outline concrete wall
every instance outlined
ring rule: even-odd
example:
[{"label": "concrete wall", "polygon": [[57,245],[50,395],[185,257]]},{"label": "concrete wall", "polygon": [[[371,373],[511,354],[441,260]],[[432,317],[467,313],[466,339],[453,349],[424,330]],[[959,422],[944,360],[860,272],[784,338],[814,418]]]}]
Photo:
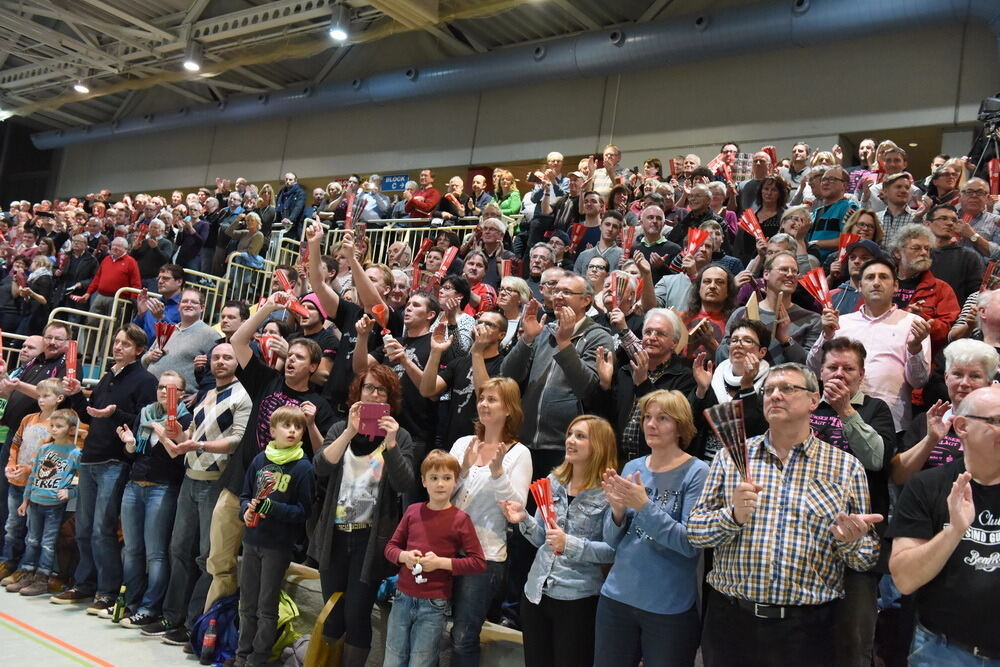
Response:
[{"label": "concrete wall", "polygon": [[[958,153],[955,131],[973,122],[981,99],[1000,90],[996,42],[985,27],[952,25],[871,40],[836,42],[833,48],[784,48],[753,56],[723,58],[697,64],[626,73],[605,78],[560,81],[410,103],[203,128],[69,147],[62,156],[56,195],[83,193],[107,186],[116,192],[199,186],[221,176],[276,181],[284,171],[295,171],[303,181],[318,181],[352,172],[413,173],[422,166],[451,167],[541,159],[553,148],[571,156],[596,152],[611,140],[622,148],[624,165],[631,166],[652,155],[664,158],[693,150],[709,160],[724,140],[736,140],[747,150],[773,143],[786,156],[795,140],[804,139],[814,146],[829,148],[844,133],[930,126],[949,131],[949,152]],[[148,104],[182,104],[161,95]],[[360,65],[345,61],[344,71],[351,72]]]}]

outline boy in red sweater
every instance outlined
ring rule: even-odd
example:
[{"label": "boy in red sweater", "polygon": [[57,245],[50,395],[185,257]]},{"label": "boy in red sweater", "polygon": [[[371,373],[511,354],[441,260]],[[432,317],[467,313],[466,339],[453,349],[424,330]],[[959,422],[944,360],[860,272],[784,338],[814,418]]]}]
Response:
[{"label": "boy in red sweater", "polygon": [[385,548],[385,557],[392,562],[401,564],[397,589],[387,627],[384,667],[429,667],[437,665],[440,641],[449,609],[453,575],[477,574],[486,570],[486,561],[472,522],[468,515],[450,503],[461,469],[458,460],[443,450],[436,449],[428,453],[421,466],[422,482],[428,493],[429,502],[410,505],[405,512],[392,538]]}]

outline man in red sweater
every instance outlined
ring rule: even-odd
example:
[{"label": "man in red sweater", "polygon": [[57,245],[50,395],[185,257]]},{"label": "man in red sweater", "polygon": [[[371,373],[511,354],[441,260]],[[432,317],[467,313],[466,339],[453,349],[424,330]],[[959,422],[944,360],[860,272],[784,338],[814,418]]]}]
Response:
[{"label": "man in red sweater", "polygon": [[405,209],[411,218],[428,218],[437,207],[441,199],[441,194],[434,186],[434,177],[431,169],[425,169],[420,172],[419,179],[420,189],[412,193],[405,191],[403,195],[407,200]]},{"label": "man in red sweater", "polygon": [[78,296],[70,296],[74,301],[82,302],[90,298],[90,312],[107,315],[111,312],[116,292],[123,287],[131,287],[141,290],[141,281],[139,268],[135,259],[128,255],[128,242],[125,238],[117,237],[112,240],[109,255],[103,259],[85,294]]}]

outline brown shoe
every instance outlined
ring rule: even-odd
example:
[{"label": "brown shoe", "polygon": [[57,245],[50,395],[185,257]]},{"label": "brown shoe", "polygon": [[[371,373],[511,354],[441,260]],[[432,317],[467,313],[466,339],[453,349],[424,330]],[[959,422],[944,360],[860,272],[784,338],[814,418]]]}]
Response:
[{"label": "brown shoe", "polygon": [[11,575],[16,571],[16,567],[9,561],[0,562],[0,584],[2,584],[2,581]]},{"label": "brown shoe", "polygon": [[50,598],[50,602],[54,604],[64,605],[87,602],[90,601],[94,596],[90,594],[79,591],[75,588],[71,588]]},{"label": "brown shoe", "polygon": [[49,593],[48,592],[48,575],[37,573],[31,578],[31,582],[20,589],[20,596],[37,596]]},{"label": "brown shoe", "polygon": [[54,594],[60,593],[66,589],[66,582],[60,577],[54,576],[50,576],[48,580],[48,592]]},{"label": "brown shoe", "polygon": [[5,586],[8,593],[16,593],[31,583],[35,576],[33,571],[18,570],[12,576],[11,574],[12,581]]}]

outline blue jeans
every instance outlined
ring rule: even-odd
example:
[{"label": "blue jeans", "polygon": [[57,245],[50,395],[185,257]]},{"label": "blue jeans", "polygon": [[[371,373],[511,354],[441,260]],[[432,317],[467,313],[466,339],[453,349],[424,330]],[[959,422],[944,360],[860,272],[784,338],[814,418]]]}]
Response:
[{"label": "blue jeans", "polygon": [[196,618],[204,612],[206,597],[213,578],[207,573],[206,563],[210,550],[211,521],[220,490],[214,481],[195,479],[185,476],[180,488],[170,542],[170,579],[162,607],[162,616],[176,625],[191,626]]},{"label": "blue jeans", "polygon": [[79,552],[79,561],[74,577],[76,590],[85,593],[95,593],[110,597],[117,595],[122,579],[122,566],[117,537],[118,520],[123,491],[128,473],[128,467],[124,462],[115,461],[102,463],[81,463],[79,471],[78,500],[76,514],[76,539]]},{"label": "blue jeans", "polygon": [[689,667],[693,665],[699,642],[701,620],[695,607],[679,614],[662,614],[646,611],[611,599],[602,595],[598,603],[596,616],[595,653],[594,666],[601,667],[633,666],[639,664],[641,658],[646,667]]},{"label": "blue jeans", "polygon": [[5,536],[2,554],[0,560],[7,562],[15,563],[20,559],[24,549],[24,542],[27,529],[26,517],[18,515],[18,508],[23,501],[24,487],[9,484],[6,499],[8,512],[5,527]]},{"label": "blue jeans", "polygon": [[173,485],[142,485],[130,480],[126,486],[122,502],[121,515],[124,544],[123,554],[125,583],[128,606],[135,611],[158,616],[169,581],[168,550],[177,503],[178,487]]},{"label": "blue jeans", "polygon": [[451,633],[451,640],[453,652],[452,663],[453,667],[474,667],[479,665],[480,649],[480,633],[491,603],[502,585],[507,562],[487,561],[487,568],[485,572],[478,574],[453,577],[453,625]]},{"label": "blue jeans", "polygon": [[34,502],[29,502],[27,514],[28,528],[25,551],[21,561],[20,568],[25,570],[32,571],[45,575],[51,575],[55,566],[56,548],[59,531],[62,524],[66,503],[62,502],[55,505],[41,505]]},{"label": "blue jeans", "polygon": [[437,665],[441,638],[448,612],[449,603],[448,599],[427,599],[410,597],[398,590],[392,602],[392,608],[387,624],[385,654],[383,667],[433,667]]},{"label": "blue jeans", "polygon": [[1000,667],[1000,659],[991,659],[978,657],[962,649],[948,644],[945,639],[931,632],[918,623],[916,626],[908,660],[909,667]]}]

